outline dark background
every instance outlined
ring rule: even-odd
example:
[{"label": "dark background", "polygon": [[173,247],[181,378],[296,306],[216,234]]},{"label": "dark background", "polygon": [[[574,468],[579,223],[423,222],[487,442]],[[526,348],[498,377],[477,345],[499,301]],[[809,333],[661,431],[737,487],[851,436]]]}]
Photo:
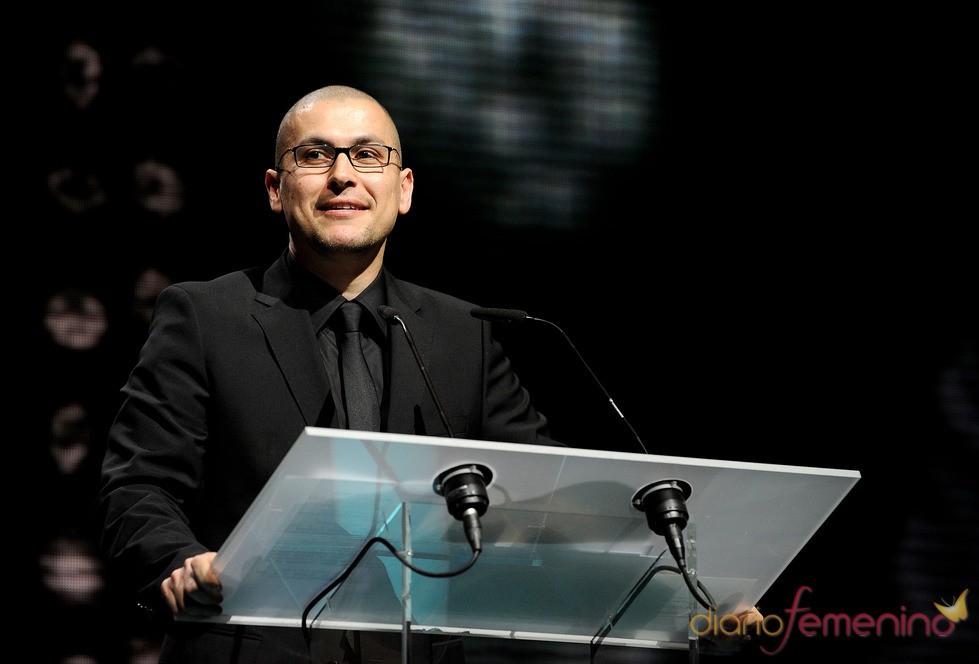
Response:
[{"label": "dark background", "polygon": [[[318,86],[342,82],[372,92],[392,111],[416,182],[415,201],[388,244],[389,268],[400,277],[489,306],[520,308],[563,327],[652,453],[860,470],[863,479],[759,604],[763,613],[781,613],[805,584],[815,612],[925,612],[976,584],[979,432],[973,178],[971,47],[958,11],[917,6],[759,5],[619,2],[375,2],[290,2],[275,14],[218,12],[177,5],[108,11],[59,8],[36,18],[23,54],[31,82],[19,111],[28,118],[17,193],[30,207],[14,221],[28,286],[25,400],[29,463],[29,567],[45,628],[36,661],[136,662],[155,647],[156,634],[120,607],[84,530],[106,429],[145,332],[147,308],[160,285],[271,262],[284,248],[284,224],[270,213],[262,183],[280,117],[296,98]],[[546,327],[524,327],[504,334],[514,362],[557,436],[574,446],[635,452],[639,447],[565,343]],[[857,653],[865,661],[947,661],[978,647],[974,619],[960,623],[950,638],[796,639],[780,657],[798,661]]]}]

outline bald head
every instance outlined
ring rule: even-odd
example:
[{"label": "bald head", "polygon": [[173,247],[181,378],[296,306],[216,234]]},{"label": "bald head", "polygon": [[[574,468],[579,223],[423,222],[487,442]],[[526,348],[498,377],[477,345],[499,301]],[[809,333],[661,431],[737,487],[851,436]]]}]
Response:
[{"label": "bald head", "polygon": [[355,100],[372,103],[381,109],[390,123],[394,138],[393,145],[401,155],[400,139],[394,122],[387,110],[372,96],[358,89],[341,85],[333,85],[324,87],[313,91],[300,98],[286,113],[282,119],[276,137],[275,157],[276,161],[283,152],[294,146],[296,141],[295,120],[296,116],[321,101],[334,102],[342,102],[348,100]]}]

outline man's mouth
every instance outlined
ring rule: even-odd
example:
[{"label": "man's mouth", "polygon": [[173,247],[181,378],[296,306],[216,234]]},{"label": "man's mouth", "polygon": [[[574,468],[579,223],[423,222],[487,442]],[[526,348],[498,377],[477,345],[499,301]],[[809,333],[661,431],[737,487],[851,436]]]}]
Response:
[{"label": "man's mouth", "polygon": [[321,209],[327,211],[354,211],[366,209],[366,206],[352,202],[332,202],[321,206]]}]

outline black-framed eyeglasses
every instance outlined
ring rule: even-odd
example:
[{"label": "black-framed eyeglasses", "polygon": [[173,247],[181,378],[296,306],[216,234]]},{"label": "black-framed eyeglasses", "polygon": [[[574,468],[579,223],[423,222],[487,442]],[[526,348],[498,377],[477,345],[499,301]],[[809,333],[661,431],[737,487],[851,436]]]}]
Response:
[{"label": "black-framed eyeglasses", "polygon": [[[304,144],[288,149],[280,156],[277,168],[287,153],[292,153],[297,167],[302,168],[328,168],[332,166],[340,154],[346,154],[354,168],[360,170],[370,170],[382,168],[391,165],[392,152],[400,154],[396,148],[379,144],[363,144],[347,147],[337,147],[325,144]],[[398,164],[394,164],[400,170],[404,168]]]}]

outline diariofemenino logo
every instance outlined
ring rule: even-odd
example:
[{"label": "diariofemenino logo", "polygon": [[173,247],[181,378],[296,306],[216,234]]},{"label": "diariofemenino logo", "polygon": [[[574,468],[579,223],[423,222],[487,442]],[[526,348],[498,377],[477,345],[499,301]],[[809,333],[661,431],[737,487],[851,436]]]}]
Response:
[{"label": "diariofemenino logo", "polygon": [[773,651],[760,646],[760,651],[770,656],[782,652],[796,630],[802,637],[839,637],[908,636],[917,635],[947,637],[954,631],[955,623],[967,618],[966,596],[969,589],[964,590],[950,605],[934,603],[939,612],[932,616],[921,613],[907,614],[907,608],[902,605],[900,614],[884,613],[876,616],[866,613],[851,615],[844,613],[828,613],[819,615],[800,605],[804,592],[813,592],[809,586],[801,586],[796,592],[792,607],[785,610],[786,618],[776,614],[761,616],[756,612],[752,615],[717,614],[710,610],[705,614],[697,614],[690,619],[690,630],[701,636],[740,637],[753,636],[782,637],[778,645]]}]

